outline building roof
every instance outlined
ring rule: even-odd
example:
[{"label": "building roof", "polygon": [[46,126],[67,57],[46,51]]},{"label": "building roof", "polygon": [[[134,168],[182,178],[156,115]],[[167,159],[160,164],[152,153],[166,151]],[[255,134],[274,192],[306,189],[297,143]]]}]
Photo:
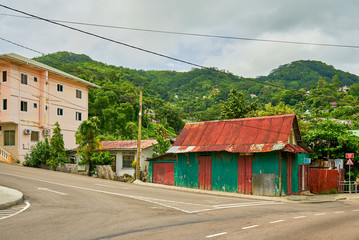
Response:
[{"label": "building roof", "polygon": [[[122,141],[104,141],[102,142],[103,148],[103,150],[137,150],[137,140],[124,140]],[[152,144],[157,144],[157,141],[155,140],[141,140],[141,149],[145,149],[152,146]]]},{"label": "building roof", "polygon": [[[304,145],[301,140],[297,121],[295,113],[286,115],[271,116],[251,118],[247,118],[219,121],[212,121],[186,124],[184,128],[171,148],[166,153],[197,152],[224,151],[235,153],[244,153],[267,152],[278,150],[293,152],[307,152]],[[292,128],[298,145],[293,145],[289,144]]]},{"label": "building roof", "polygon": [[50,73],[69,79],[69,80],[81,83],[89,87],[93,88],[97,88],[101,87],[97,85],[89,82],[80,78],[76,77],[72,75],[47,65],[25,57],[19,55],[14,53],[7,53],[9,54],[4,54],[0,55],[0,60],[5,60],[3,61],[11,62],[23,65],[27,65],[41,70],[46,70]]}]

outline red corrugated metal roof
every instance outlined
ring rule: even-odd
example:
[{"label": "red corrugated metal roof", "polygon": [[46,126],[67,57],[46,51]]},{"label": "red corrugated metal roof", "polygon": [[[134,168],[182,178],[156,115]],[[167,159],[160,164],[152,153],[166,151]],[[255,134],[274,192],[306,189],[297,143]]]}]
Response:
[{"label": "red corrugated metal roof", "polygon": [[[137,140],[124,140],[122,141],[103,141],[102,144],[103,146],[103,150],[109,150],[130,149],[137,150]],[[157,144],[157,141],[155,140],[141,140],[141,149],[144,149],[152,146],[152,144]]]},{"label": "red corrugated metal roof", "polygon": [[278,150],[286,150],[292,152],[307,152],[299,146],[289,145],[288,142],[295,118],[295,114],[289,114],[287,115],[271,116],[251,118],[247,118],[219,121],[212,121],[197,123],[191,123],[186,125],[171,148],[168,152],[176,153],[181,152],[195,152],[218,151],[225,151],[237,153],[266,152]]}]

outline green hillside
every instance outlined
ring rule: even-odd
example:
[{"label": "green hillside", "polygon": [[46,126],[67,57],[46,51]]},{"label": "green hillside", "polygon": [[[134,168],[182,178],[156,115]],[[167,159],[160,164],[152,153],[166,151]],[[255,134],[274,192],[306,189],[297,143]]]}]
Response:
[{"label": "green hillside", "polygon": [[[193,69],[187,72],[140,70],[131,69],[120,66],[109,65],[96,61],[85,55],[66,52],[59,52],[34,59],[46,64],[102,86],[100,89],[90,91],[89,98],[89,116],[97,116],[101,119],[103,132],[116,137],[129,138],[134,138],[133,130],[136,128],[138,107],[138,90],[142,89],[144,96],[144,107],[147,112],[153,112],[144,119],[147,137],[153,137],[154,127],[150,121],[153,118],[162,122],[171,134],[178,133],[184,125],[183,119],[198,121],[219,119],[222,103],[227,100],[230,89],[241,90],[248,104],[256,102],[259,111],[265,109],[267,104],[274,106],[283,103],[298,113],[302,113],[308,110],[324,115],[323,109],[329,109],[329,102],[337,102],[339,107],[356,106],[359,94],[359,77],[353,74],[347,73],[319,61],[297,61],[283,65],[272,71],[269,75],[256,78],[245,78],[213,68],[205,69]],[[350,94],[338,90],[343,85],[351,86]],[[351,111],[345,112],[350,115],[356,113]],[[310,90],[310,95],[305,93]]]},{"label": "green hillside", "polygon": [[338,76],[341,82],[345,85],[350,86],[354,84],[359,82],[359,77],[353,74],[336,69],[332,66],[319,61],[305,61],[301,60],[280,66],[272,71],[269,75],[263,78],[263,80],[274,82],[281,82],[284,86],[297,89],[302,88],[309,88],[313,86],[316,86],[319,78],[326,78],[330,80],[336,75]]}]

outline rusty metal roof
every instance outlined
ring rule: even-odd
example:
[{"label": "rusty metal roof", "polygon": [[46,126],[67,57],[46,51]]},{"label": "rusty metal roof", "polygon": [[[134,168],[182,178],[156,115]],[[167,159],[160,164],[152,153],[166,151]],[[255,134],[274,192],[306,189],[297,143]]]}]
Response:
[{"label": "rusty metal roof", "polygon": [[[270,116],[263,117],[247,118],[219,121],[212,121],[186,124],[173,145],[167,152],[168,153],[200,152],[219,151],[224,151],[236,153],[244,153],[267,152],[278,150],[293,152],[307,152],[302,147],[288,144],[292,128],[298,129],[297,122],[295,113],[286,115]],[[299,131],[294,131],[294,135],[299,135]],[[301,136],[295,136],[299,141]]]},{"label": "rusty metal roof", "polygon": [[[137,150],[137,140],[124,140],[122,141],[104,141],[102,142],[103,148],[103,150]],[[141,140],[141,149],[145,149],[152,146],[152,144],[157,144],[157,141],[155,140]]]}]

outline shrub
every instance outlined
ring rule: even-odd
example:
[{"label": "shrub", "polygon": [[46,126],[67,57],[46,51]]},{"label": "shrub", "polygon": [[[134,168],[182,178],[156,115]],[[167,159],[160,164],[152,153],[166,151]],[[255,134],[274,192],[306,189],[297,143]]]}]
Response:
[{"label": "shrub", "polygon": [[46,162],[50,157],[50,146],[47,138],[43,141],[39,141],[36,145],[31,147],[31,149],[30,153],[27,153],[25,157],[25,159],[24,166],[35,167],[40,167],[40,164],[44,163],[45,165],[46,163]]},{"label": "shrub", "polygon": [[337,194],[338,192],[338,190],[333,188],[334,189],[331,189],[329,193],[332,194]]}]

